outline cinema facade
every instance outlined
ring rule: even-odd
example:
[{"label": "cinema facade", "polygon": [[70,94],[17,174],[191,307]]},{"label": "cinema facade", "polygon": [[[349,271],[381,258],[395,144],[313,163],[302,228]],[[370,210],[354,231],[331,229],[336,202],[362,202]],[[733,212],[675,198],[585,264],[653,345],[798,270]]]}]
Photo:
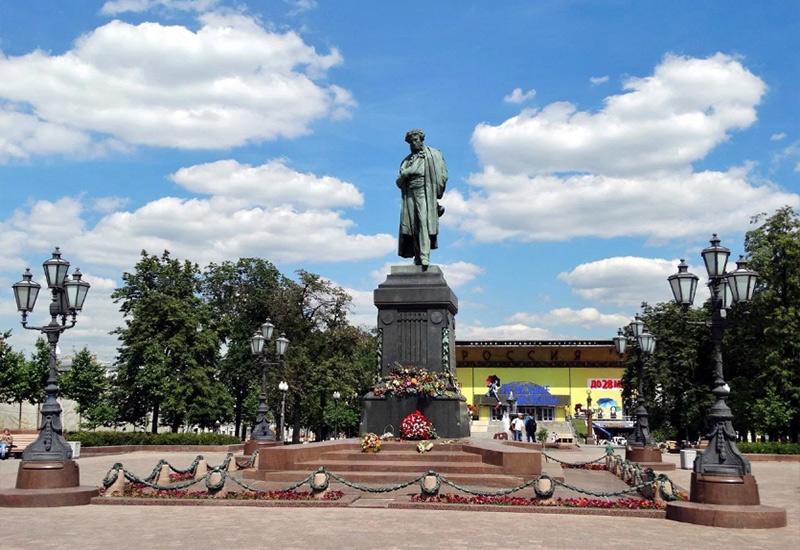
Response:
[{"label": "cinema facade", "polygon": [[[511,392],[518,411],[531,413],[539,420],[563,420],[574,413],[576,405],[587,406],[587,390],[591,391],[592,407],[603,418],[621,417],[623,408],[622,395],[622,378],[624,370],[624,357],[617,354],[612,340],[574,340],[570,341],[456,341],[457,377],[468,403],[477,408],[479,419],[487,419],[501,413]],[[488,394],[488,381],[493,376],[499,377],[501,384],[499,394],[501,406],[497,406],[498,400]]]}]

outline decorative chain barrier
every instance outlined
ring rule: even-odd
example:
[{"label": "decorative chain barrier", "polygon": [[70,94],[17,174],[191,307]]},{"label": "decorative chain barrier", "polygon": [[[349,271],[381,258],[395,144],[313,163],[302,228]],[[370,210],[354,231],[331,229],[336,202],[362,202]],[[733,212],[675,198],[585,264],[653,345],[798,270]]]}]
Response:
[{"label": "decorative chain barrier", "polygon": [[[509,495],[533,486],[536,498],[551,498],[557,486],[582,494],[602,498],[608,498],[637,493],[650,500],[660,498],[670,501],[680,498],[673,482],[664,474],[655,475],[651,468],[642,469],[638,464],[632,463],[611,452],[605,456],[588,462],[572,464],[550,457],[557,462],[574,466],[592,464],[604,459],[610,472],[621,477],[631,487],[616,491],[595,491],[578,487],[543,474],[513,487],[494,491],[482,491],[463,486],[432,470],[406,482],[385,486],[376,487],[354,482],[321,466],[302,479],[278,491],[285,492],[292,491],[308,483],[312,491],[318,493],[327,490],[331,479],[358,491],[377,494],[397,491],[418,483],[422,492],[428,495],[438,494],[441,484],[470,495],[489,497]],[[202,456],[197,456],[188,469],[177,469],[162,459],[148,476],[141,478],[130,472],[124,470],[121,463],[115,463],[103,479],[103,487],[110,488],[118,479],[120,471],[124,471],[124,476],[127,481],[140,484],[155,490],[181,490],[203,482],[209,492],[216,492],[222,489],[228,479],[244,489],[256,493],[272,492],[251,485],[239,478],[229,474],[229,468],[233,455],[229,453],[220,465],[209,467],[206,473],[202,476],[165,485],[154,482],[165,464],[174,472],[182,474],[195,473]],[[249,469],[255,462],[258,451],[255,451],[245,464]]]}]

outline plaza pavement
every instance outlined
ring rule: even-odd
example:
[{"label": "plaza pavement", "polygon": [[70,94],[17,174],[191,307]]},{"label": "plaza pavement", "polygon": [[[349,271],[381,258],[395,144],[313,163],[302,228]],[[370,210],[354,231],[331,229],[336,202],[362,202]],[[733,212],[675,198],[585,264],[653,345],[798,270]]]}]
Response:
[{"label": "plaza pavement", "polygon": [[[759,483],[762,503],[787,508],[788,527],[770,530],[717,529],[662,520],[616,517],[362,508],[323,509],[319,508],[171,507],[155,506],[100,506],[30,509],[0,508],[0,548],[39,549],[49,548],[135,550],[179,548],[195,549],[250,548],[310,549],[315,548],[363,548],[387,550],[397,548],[528,548],[598,549],[715,548],[785,549],[800,548],[800,462],[752,462],[753,472]],[[110,466],[119,461],[138,475],[146,475],[160,457],[180,467],[188,465],[196,453],[140,453],[79,459],[83,484],[98,484]],[[568,461],[587,461],[604,453],[599,447],[570,451],[547,450],[549,454]],[[14,486],[18,460],[0,461],[0,487]],[[688,488],[690,471],[677,470],[668,474],[680,485]],[[220,462],[225,456],[221,453],[202,453],[212,465]],[[677,461],[677,455],[665,455],[665,460]]]}]

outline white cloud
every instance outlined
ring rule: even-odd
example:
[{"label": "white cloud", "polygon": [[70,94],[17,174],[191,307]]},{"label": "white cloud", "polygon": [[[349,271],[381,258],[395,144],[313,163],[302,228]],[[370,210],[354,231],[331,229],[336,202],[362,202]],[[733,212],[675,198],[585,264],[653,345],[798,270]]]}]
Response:
[{"label": "white cloud", "polygon": [[601,110],[594,112],[579,111],[569,102],[555,102],[539,110],[528,109],[498,125],[480,124],[475,128],[472,141],[483,170],[468,177],[469,192],[449,191],[443,201],[451,214],[442,221],[472,234],[478,241],[493,242],[509,239],[528,241],[559,241],[583,236],[594,237],[642,236],[658,242],[717,231],[744,231],[752,214],[800,203],[799,195],[781,191],[777,186],[749,175],[750,163],[720,171],[693,172],[692,163],[703,158],[711,149],[728,139],[731,132],[751,125],[756,119],[756,109],[767,86],[730,55],[717,54],[705,59],[666,56],[649,77],[627,79],[624,93],[607,97]]},{"label": "white cloud", "polygon": [[316,8],[318,4],[316,0],[285,0],[283,1],[291,7],[288,15],[297,15],[304,12],[312,10]]},{"label": "white cloud", "polygon": [[158,8],[170,10],[204,12],[216,5],[218,0],[107,0],[101,8],[100,13],[104,15],[113,16],[128,12],[139,13]]},{"label": "white cloud", "polygon": [[504,102],[515,104],[519,104],[529,100],[536,96],[536,89],[531,89],[527,91],[523,92],[522,88],[516,87],[511,93],[503,97]]},{"label": "white cloud", "polygon": [[478,324],[460,324],[457,330],[456,336],[458,340],[548,340],[560,338],[547,329],[529,326],[522,323],[515,323],[492,326],[485,326]]},{"label": "white cloud", "polygon": [[628,79],[623,85],[627,93],[606,97],[603,109],[596,113],[580,111],[570,102],[555,102],[539,110],[527,109],[497,126],[482,123],[475,128],[472,139],[476,151],[483,165],[494,167],[501,172],[528,174],[581,171],[614,175],[639,174],[687,168],[691,162],[703,158],[714,146],[727,139],[730,131],[750,126],[756,119],[755,109],[766,90],[764,82],[743,67],[738,60],[721,53],[705,59],[666,56],[650,77]]},{"label": "white cloud", "polygon": [[344,290],[351,296],[352,300],[350,307],[349,321],[353,324],[368,330],[375,328],[377,317],[377,309],[374,304],[372,290],[367,291],[348,288]]},{"label": "white cloud", "polygon": [[[588,301],[626,307],[637,311],[643,301],[652,304],[673,300],[667,277],[677,272],[678,260],[625,256],[607,258],[578,265],[572,271],[559,273],[558,278],[570,286],[573,293]],[[702,283],[705,276],[705,270],[702,266],[690,265],[689,270],[700,277],[695,304],[702,304],[708,297],[708,290]]]},{"label": "white cloud", "polygon": [[[441,269],[448,284],[451,288],[457,288],[462,287],[486,271],[481,266],[469,262],[459,261],[448,263],[438,263],[435,265]],[[371,272],[372,277],[376,284],[384,282],[393,265],[410,265],[411,261],[398,259],[398,261],[390,262],[385,263],[379,268]]]},{"label": "white cloud", "polygon": [[[509,239],[525,241],[557,241],[586,236],[609,238],[623,236],[645,237],[657,242],[718,232],[744,231],[748,228],[750,216],[759,212],[770,211],[783,206],[800,204],[798,195],[782,191],[768,183],[750,183],[748,167],[732,169],[726,172],[708,171],[685,174],[669,174],[647,178],[594,175],[576,175],[567,177],[547,176],[507,175],[491,167],[469,179],[474,188],[467,196],[455,191],[448,192],[442,201],[451,215],[441,220],[447,225],[456,226],[484,242],[494,242]],[[713,201],[714,208],[707,207]]]},{"label": "white cloud", "polygon": [[357,207],[363,205],[363,196],[353,184],[329,176],[319,177],[313,174],[297,172],[288,167],[283,159],[276,159],[255,167],[248,164],[242,164],[234,160],[225,160],[183,168],[172,174],[171,179],[183,187],[194,192],[245,200],[252,204],[265,205],[294,205],[300,207],[315,208]]},{"label": "white cloud", "polygon": [[597,309],[592,307],[574,309],[565,307],[553,309],[545,313],[532,313],[520,312],[511,316],[508,320],[515,323],[522,323],[527,325],[564,326],[576,325],[588,329],[615,327],[623,326],[629,322],[629,317],[619,313],[610,314],[601,312]]},{"label": "white cloud", "polygon": [[589,78],[590,82],[592,86],[595,86],[608,82],[609,78],[608,74],[603,76],[594,76]]},{"label": "white cloud", "polygon": [[106,197],[97,197],[92,200],[92,209],[97,212],[104,213],[108,213],[123,208],[131,201],[127,197],[108,196]]},{"label": "white cloud", "polygon": [[[294,31],[278,32],[265,29],[255,20],[240,14],[207,13],[200,16],[201,27],[196,31],[182,26],[168,26],[150,22],[134,25],[114,20],[80,37],[69,51],[55,56],[39,49],[18,57],[0,55],[0,99],[15,103],[15,108],[5,107],[3,118],[27,116],[23,123],[37,128],[26,133],[38,135],[27,149],[29,153],[67,152],[84,149],[97,133],[129,144],[195,149],[218,149],[280,138],[292,138],[308,133],[311,122],[325,117],[344,117],[354,102],[348,91],[338,86],[318,83],[329,69],[343,61],[337,49],[321,55]],[[8,145],[0,147],[0,155],[20,157],[21,153]],[[61,132],[58,137],[40,137],[47,133]],[[13,134],[12,144],[25,140]]]},{"label": "white cloud", "polygon": [[785,132],[781,132],[779,133],[775,133],[770,136],[770,140],[773,141],[780,141],[786,138],[787,134]]}]

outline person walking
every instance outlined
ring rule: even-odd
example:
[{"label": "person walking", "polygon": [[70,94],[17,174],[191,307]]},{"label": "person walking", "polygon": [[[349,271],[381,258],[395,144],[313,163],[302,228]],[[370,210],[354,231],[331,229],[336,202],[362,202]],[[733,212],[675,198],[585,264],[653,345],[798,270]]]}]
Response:
[{"label": "person walking", "polygon": [[524,424],[523,413],[519,412],[517,417],[512,420],[511,427],[514,441],[522,441],[522,433],[524,429]]},{"label": "person walking", "polygon": [[11,449],[13,445],[13,437],[10,432],[9,428],[5,428],[0,436],[0,460],[6,460],[10,454]]},{"label": "person walking", "polygon": [[535,437],[537,426],[535,418],[529,413],[525,416],[524,425],[526,437],[526,442],[535,442]]}]

